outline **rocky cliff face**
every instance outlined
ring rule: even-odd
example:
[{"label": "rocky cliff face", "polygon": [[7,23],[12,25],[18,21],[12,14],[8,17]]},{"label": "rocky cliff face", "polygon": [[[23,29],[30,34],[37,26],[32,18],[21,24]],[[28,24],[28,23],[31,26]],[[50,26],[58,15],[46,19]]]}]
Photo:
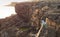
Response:
[{"label": "rocky cliff face", "polygon": [[40,1],[51,2],[60,2],[60,0],[40,0]]},{"label": "rocky cliff face", "polygon": [[[60,25],[60,16],[59,15],[53,15],[48,13],[53,13],[55,11],[56,14],[56,10],[53,9],[50,5],[49,3],[46,3],[46,2],[38,2],[38,3],[37,2],[25,2],[25,3],[19,3],[19,4],[16,4],[16,6],[15,6],[15,10],[17,14],[6,18],[4,19],[0,19],[0,25],[1,27],[0,27],[0,35],[1,37],[32,37],[37,35],[35,35],[38,31],[40,26],[41,26],[39,25],[41,22],[39,20],[41,20],[41,19],[45,20],[47,24],[48,23],[48,25],[50,25],[50,27],[47,28],[47,30],[50,30],[46,32],[50,32],[48,34],[46,37],[48,36],[51,37],[52,34],[52,37],[56,35],[54,35],[55,32],[54,31],[56,31],[57,34],[57,37],[59,37],[59,35],[60,33],[59,32],[60,32],[59,28],[58,27]],[[44,27],[42,32],[43,33],[42,35],[44,36],[45,35],[43,31],[46,29]],[[31,25],[32,22],[34,26]],[[48,19],[46,20],[46,16]],[[50,33],[52,33],[50,36]],[[57,25],[59,23],[59,25]],[[56,27],[56,30],[55,27]],[[56,31],[57,28],[57,31]],[[52,10],[54,10],[52,11]],[[33,20],[31,21],[31,20]],[[38,23],[38,22],[40,22]],[[52,9],[52,10],[51,9]],[[58,12],[59,13],[59,12]],[[42,18],[43,17],[43,18]],[[45,17],[45,18],[44,17]],[[58,20],[58,21],[57,21]],[[37,26],[38,25],[38,26]],[[37,26],[37,27],[36,26]],[[57,27],[56,26],[57,26]],[[38,28],[37,27],[38,27]],[[53,28],[53,29],[52,29]],[[54,33],[53,33],[54,32]],[[44,35],[43,34],[44,34]],[[42,37],[42,36],[41,37]]]},{"label": "rocky cliff face", "polygon": [[[28,34],[32,31],[30,31],[32,28],[29,23],[28,23],[24,21],[22,20],[24,19],[20,19],[18,15],[14,15],[7,18],[3,19],[0,19],[0,26],[1,24],[0,31],[0,35],[1,33],[0,37],[16,37],[21,36],[19,37],[25,37],[26,34],[27,36],[28,37],[27,33]],[[25,33],[25,34],[24,35],[24,33]],[[20,35],[20,34],[21,34],[22,35]]]}]

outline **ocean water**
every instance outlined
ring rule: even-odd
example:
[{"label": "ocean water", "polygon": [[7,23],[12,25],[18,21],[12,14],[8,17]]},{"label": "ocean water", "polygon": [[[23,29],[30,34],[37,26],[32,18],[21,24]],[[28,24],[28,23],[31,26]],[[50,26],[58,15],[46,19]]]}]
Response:
[{"label": "ocean water", "polygon": [[12,15],[12,14],[16,14],[15,9],[14,7],[10,6],[0,6],[0,19],[8,17]]}]

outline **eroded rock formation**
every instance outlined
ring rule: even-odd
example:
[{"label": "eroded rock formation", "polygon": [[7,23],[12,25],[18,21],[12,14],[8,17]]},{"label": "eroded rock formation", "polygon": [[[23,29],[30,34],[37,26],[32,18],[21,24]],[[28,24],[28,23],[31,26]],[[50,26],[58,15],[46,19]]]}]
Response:
[{"label": "eroded rock formation", "polygon": [[[40,21],[41,19],[45,20],[48,25],[51,26],[47,28],[47,30],[50,30],[46,32],[50,32],[45,36],[44,32],[43,32],[43,30],[45,30],[45,28],[44,27],[41,33],[42,33],[42,36],[41,37],[44,36],[44,37],[51,37],[52,36],[52,37],[55,37],[55,35],[54,34],[56,30],[57,35],[56,37],[59,37],[59,34],[60,34],[59,32],[60,32],[60,30],[59,30],[60,28],[57,27],[60,26],[60,16],[59,15],[52,15],[48,13],[51,13],[55,11],[56,12],[55,8],[53,8],[50,6],[50,3],[46,3],[46,2],[39,2],[37,3],[37,2],[26,2],[25,3],[23,2],[23,3],[16,4],[16,6],[15,6],[15,10],[17,14],[16,15],[11,16],[4,19],[3,19],[0,20],[0,25],[2,26],[0,27],[0,33],[1,35],[0,35],[1,37],[33,37],[33,34],[36,34],[38,31],[40,26],[41,21]],[[31,25],[31,23],[34,23]],[[31,36],[30,34],[32,34]],[[56,24],[59,24],[59,25]],[[51,9],[53,9],[51,10]],[[52,11],[52,10],[54,10]],[[49,12],[49,11],[51,11]],[[54,7],[54,6],[53,6]],[[47,18],[47,19],[46,19]],[[54,32],[54,33],[53,33]],[[50,34],[49,33],[50,33]],[[52,34],[51,33],[52,33]],[[44,34],[44,35],[43,35]],[[51,35],[50,34],[51,34]],[[34,36],[35,36],[35,35]]]}]

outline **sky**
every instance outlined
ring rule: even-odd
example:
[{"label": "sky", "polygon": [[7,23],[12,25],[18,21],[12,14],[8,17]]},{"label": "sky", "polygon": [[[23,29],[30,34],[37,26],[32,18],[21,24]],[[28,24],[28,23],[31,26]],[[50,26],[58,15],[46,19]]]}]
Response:
[{"label": "sky", "polygon": [[15,9],[14,7],[10,7],[9,5],[9,7],[5,6],[0,6],[0,19],[8,17],[12,15],[12,14],[16,14]]},{"label": "sky", "polygon": [[8,4],[12,2],[21,2],[30,1],[32,0],[0,0],[0,5],[3,5]]},{"label": "sky", "polygon": [[32,0],[0,0],[0,19],[8,17],[12,15],[12,14],[16,14],[15,9],[14,7],[13,7],[8,6],[10,7],[6,6],[3,5],[7,5],[11,3],[12,2],[25,2],[29,1],[30,2]]},{"label": "sky", "polygon": [[0,19],[8,17],[12,15],[12,14],[16,14],[15,9],[14,7],[11,7],[3,6],[9,4],[12,2],[24,2],[29,0],[0,0]]}]

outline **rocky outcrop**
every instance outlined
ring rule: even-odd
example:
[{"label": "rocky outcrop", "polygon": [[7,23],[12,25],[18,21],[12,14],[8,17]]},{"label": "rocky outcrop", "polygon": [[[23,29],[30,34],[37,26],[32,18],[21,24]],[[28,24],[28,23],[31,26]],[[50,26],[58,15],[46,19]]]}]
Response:
[{"label": "rocky outcrop", "polygon": [[[18,15],[14,15],[9,17],[8,17],[4,19],[0,19],[0,26],[1,24],[0,31],[1,37],[14,37],[18,36],[17,33],[19,31],[20,31],[19,36],[22,37],[23,34],[24,36],[25,37],[26,34],[28,37],[27,33],[28,35],[31,31],[30,30],[32,29],[32,25],[31,27],[30,24],[23,21],[23,19],[20,19]],[[33,27],[33,29],[34,29],[34,28]],[[25,33],[25,34],[24,35],[24,33]],[[20,36],[20,34],[21,34],[21,35]]]},{"label": "rocky outcrop", "polygon": [[[55,36],[55,31],[57,30],[57,34],[59,34],[60,34],[59,31],[60,33],[58,26],[60,26],[56,24],[60,24],[60,16],[58,15],[53,15],[49,13],[55,13],[54,12],[54,10],[56,14],[56,11],[53,9],[52,8],[49,4],[48,6],[49,3],[43,2],[37,2],[39,3],[35,2],[22,2],[24,3],[20,3],[16,4],[15,9],[15,10],[17,14],[15,15],[13,15],[4,19],[1,19],[0,22],[1,28],[0,26],[0,31],[1,37],[33,37],[33,35],[37,33],[38,32],[41,25],[41,19],[45,20],[49,27],[46,29],[47,30],[46,34],[48,31],[48,35],[47,33],[46,37],[48,36],[49,37],[53,36],[51,37]],[[43,36],[43,34],[46,35],[44,33],[45,31],[44,32],[45,28],[43,28],[41,33],[42,33]],[[57,25],[57,29],[56,28]],[[60,35],[56,35],[58,36]],[[51,7],[51,8],[50,9],[50,7]],[[52,10],[51,11],[51,9],[52,9]],[[49,11],[50,11],[51,12],[49,12]],[[58,11],[58,13],[59,13],[59,12]],[[58,21],[57,22],[57,20],[58,20]],[[31,34],[32,34],[32,35],[31,36]],[[35,36],[36,36],[37,35],[35,35]],[[41,37],[42,37],[42,36],[41,36]]]}]

